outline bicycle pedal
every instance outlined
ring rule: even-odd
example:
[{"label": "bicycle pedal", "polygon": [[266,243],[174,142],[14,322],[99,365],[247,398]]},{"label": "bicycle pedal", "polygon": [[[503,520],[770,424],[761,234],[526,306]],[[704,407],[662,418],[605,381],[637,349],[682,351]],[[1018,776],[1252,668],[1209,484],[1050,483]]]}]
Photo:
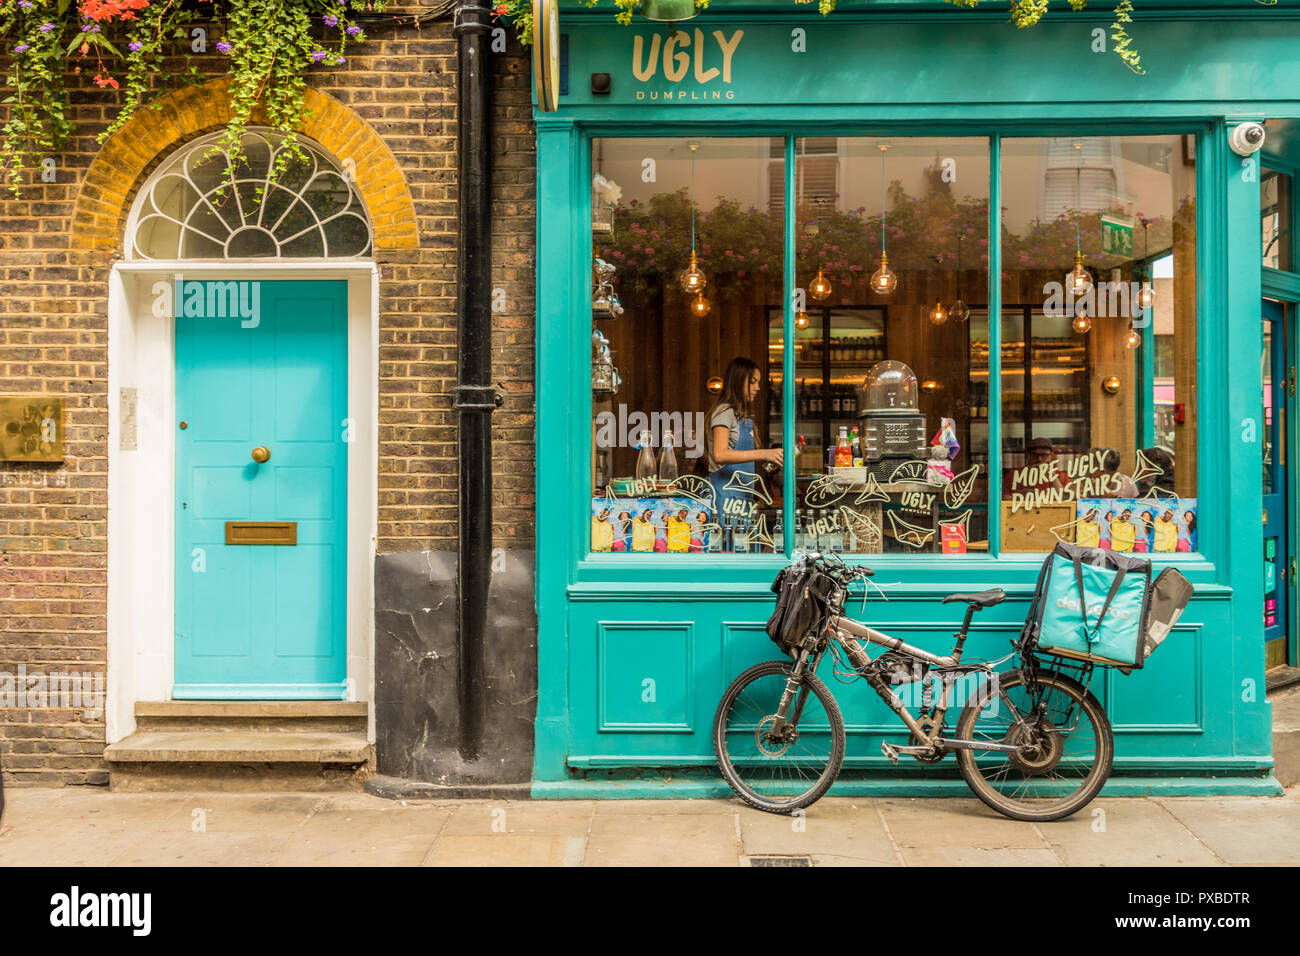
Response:
[{"label": "bicycle pedal", "polygon": [[898,765],[899,761],[899,752],[896,747],[887,742],[882,742],[881,749],[882,754],[888,758],[894,765]]}]

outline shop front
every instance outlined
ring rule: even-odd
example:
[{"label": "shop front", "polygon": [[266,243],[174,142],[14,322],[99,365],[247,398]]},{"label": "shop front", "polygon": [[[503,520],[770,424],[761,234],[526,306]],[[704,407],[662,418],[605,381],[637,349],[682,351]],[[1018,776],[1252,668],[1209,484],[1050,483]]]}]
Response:
[{"label": "shop front", "polygon": [[[800,7],[720,7],[688,23],[615,25],[607,14],[561,10],[566,55],[558,111],[538,113],[538,537],[539,683],[534,794],[723,795],[711,748],[710,725],[723,688],[747,665],[778,655],[764,631],[774,575],[796,549],[832,550],[877,572],[854,615],[928,650],[947,651],[961,614],[939,600],[951,592],[1003,587],[1010,599],[976,617],[967,655],[1004,658],[1023,621],[1043,556],[1060,540],[1134,554],[1183,571],[1197,594],[1158,656],[1138,673],[1098,672],[1092,686],[1114,723],[1117,759],[1107,793],[1273,793],[1265,647],[1295,663],[1287,562],[1295,536],[1284,408],[1295,362],[1291,245],[1261,249],[1259,227],[1289,227],[1291,118],[1298,117],[1295,11],[1191,9],[1139,21],[1145,75],[1131,73],[1109,47],[1108,18],[1061,14],[1027,32],[965,10],[893,3],[882,16],[844,8],[825,19]],[[850,736],[838,793],[938,794],[965,787],[947,765],[893,766],[880,750],[899,726],[866,686],[833,684]],[[1244,122],[1266,123],[1271,153],[1232,151],[1231,132]]]}]

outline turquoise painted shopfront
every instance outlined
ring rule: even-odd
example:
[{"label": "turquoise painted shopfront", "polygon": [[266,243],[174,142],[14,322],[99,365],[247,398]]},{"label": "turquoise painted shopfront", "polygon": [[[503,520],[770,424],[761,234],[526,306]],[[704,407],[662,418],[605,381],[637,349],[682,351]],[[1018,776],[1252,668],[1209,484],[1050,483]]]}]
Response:
[{"label": "turquoise painted shopfront", "polygon": [[[778,655],[762,628],[774,601],[768,584],[796,546],[831,548],[878,571],[859,618],[932,651],[946,651],[961,618],[944,594],[1002,586],[1010,600],[977,616],[967,654],[1001,659],[1022,624],[1042,556],[1059,539],[1136,552],[1186,573],[1197,594],[1172,636],[1142,672],[1097,674],[1093,687],[1114,723],[1117,760],[1106,793],[1275,793],[1265,664],[1295,664],[1293,413],[1296,276],[1291,175],[1300,158],[1300,5],[1142,4],[1132,28],[1146,72],[1135,76],[1111,50],[1109,11],[1058,13],[1022,32],[997,15],[915,3],[844,4],[828,19],[803,6],[715,3],[690,23],[616,25],[605,11],[561,9],[565,69],[557,112],[537,112],[538,238],[537,298],[539,687],[534,794],[725,795],[715,770],[709,729],[721,691],[746,666]],[[844,773],[832,793],[966,793],[951,763],[893,767],[880,751],[899,726],[865,686],[833,683],[850,734]],[[1230,149],[1231,130],[1248,121],[1266,125],[1265,149],[1245,157]],[[860,429],[861,471],[834,472],[840,430]],[[896,384],[903,414],[882,417],[875,383]],[[692,249],[706,282],[698,294],[682,277]],[[755,435],[714,414],[727,399]],[[719,447],[747,461],[712,462]]]}]

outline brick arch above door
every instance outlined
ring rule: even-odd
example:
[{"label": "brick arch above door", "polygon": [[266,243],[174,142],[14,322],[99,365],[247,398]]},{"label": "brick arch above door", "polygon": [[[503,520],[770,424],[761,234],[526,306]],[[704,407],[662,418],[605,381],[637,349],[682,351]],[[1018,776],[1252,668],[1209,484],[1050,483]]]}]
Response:
[{"label": "brick arch above door", "polygon": [[[73,213],[70,248],[79,251],[112,251],[120,245],[132,197],[153,162],[198,135],[218,129],[229,121],[227,79],[168,93],[136,113],[118,132],[108,139],[87,170]],[[305,118],[298,131],[318,142],[342,162],[353,160],[357,187],[366,205],[372,225],[375,251],[418,248],[418,232],[413,202],[403,173],[391,151],[369,124],[333,97],[309,87],[304,94]],[[260,112],[252,117],[252,124],[266,123]]]}]

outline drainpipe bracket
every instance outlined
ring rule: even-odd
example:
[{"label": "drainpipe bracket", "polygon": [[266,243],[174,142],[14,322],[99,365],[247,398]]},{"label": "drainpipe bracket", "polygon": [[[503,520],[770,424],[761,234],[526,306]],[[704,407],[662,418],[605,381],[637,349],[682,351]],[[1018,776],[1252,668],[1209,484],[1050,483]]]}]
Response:
[{"label": "drainpipe bracket", "polygon": [[492,28],[491,18],[494,12],[489,8],[475,3],[471,0],[467,0],[456,8],[454,16],[453,35],[458,37],[466,33],[489,33]]},{"label": "drainpipe bracket", "polygon": [[492,411],[503,405],[504,397],[498,390],[491,386],[460,385],[453,388],[453,408],[458,411]]}]

